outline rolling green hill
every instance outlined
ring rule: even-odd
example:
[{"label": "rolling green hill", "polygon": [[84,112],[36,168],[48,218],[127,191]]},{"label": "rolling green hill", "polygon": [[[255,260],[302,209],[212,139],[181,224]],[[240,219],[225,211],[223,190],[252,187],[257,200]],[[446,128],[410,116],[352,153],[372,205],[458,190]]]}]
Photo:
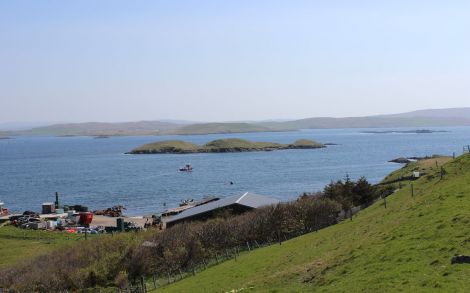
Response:
[{"label": "rolling green hill", "polygon": [[101,135],[114,136],[139,135],[156,135],[168,132],[180,127],[183,125],[168,122],[156,121],[141,121],[137,122],[108,123],[98,122],[76,123],[60,124],[56,124],[48,126],[38,127],[27,130],[12,132],[13,135],[62,136],[97,136]]},{"label": "rolling green hill", "polygon": [[327,117],[309,118],[284,122],[273,122],[257,123],[257,125],[280,131],[283,130],[288,131],[302,129],[319,129],[342,128],[378,128],[401,127],[420,127],[445,126],[470,125],[470,119],[457,117],[453,118],[441,117],[436,118],[432,117],[411,117],[389,116],[373,116],[369,117],[353,117],[335,118]]},{"label": "rolling green hill", "polygon": [[4,131],[4,136],[26,135],[51,136],[94,136],[105,135],[110,136],[129,135],[168,135],[177,134],[181,135],[202,134],[231,133],[265,132],[274,131],[292,131],[302,129],[354,128],[401,127],[422,127],[445,126],[470,126],[470,108],[450,108],[448,109],[439,109],[421,110],[405,113],[359,117],[343,117],[339,118],[327,117],[319,117],[273,122],[252,122],[196,123],[185,121],[151,121],[129,122],[110,123],[94,122],[78,123],[56,124],[17,131]]},{"label": "rolling green hill", "polygon": [[[237,292],[241,291],[260,292],[453,292],[470,292],[470,264],[450,265],[450,258],[456,254],[470,255],[470,155],[466,154],[454,160],[439,158],[411,163],[386,179],[407,177],[416,169],[426,174],[416,181],[402,181],[402,189],[387,197],[386,208],[382,199],[356,215],[352,221],[346,220],[334,226],[287,241],[279,245],[274,245],[241,254],[236,260],[232,259],[165,287],[159,288],[157,292]],[[445,171],[443,179],[439,178],[441,163]],[[414,197],[411,196],[411,182],[414,188]]]},{"label": "rolling green hill", "polygon": [[169,132],[169,134],[205,134],[228,133],[242,133],[255,132],[274,131],[271,128],[263,126],[253,124],[249,123],[202,123],[200,124],[193,124],[185,126],[179,128]]}]

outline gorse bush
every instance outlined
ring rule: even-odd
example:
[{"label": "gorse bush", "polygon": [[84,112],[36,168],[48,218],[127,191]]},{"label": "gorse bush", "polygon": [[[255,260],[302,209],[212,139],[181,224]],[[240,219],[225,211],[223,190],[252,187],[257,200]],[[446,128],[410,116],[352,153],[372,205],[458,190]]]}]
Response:
[{"label": "gorse bush", "polygon": [[0,286],[20,291],[55,292],[66,290],[76,290],[98,286],[103,287],[127,287],[127,280],[133,283],[140,277],[155,275],[165,276],[183,271],[189,271],[231,251],[279,242],[335,224],[338,220],[338,214],[342,210],[369,202],[378,197],[378,190],[361,177],[356,183],[349,180],[334,182],[325,187],[324,192],[312,195],[305,195],[293,201],[265,207],[248,212],[241,215],[220,217],[203,222],[182,223],[163,231],[153,230],[137,233],[125,233],[112,236],[106,235],[86,241],[81,241],[70,247],[21,263],[14,267],[0,271]]}]

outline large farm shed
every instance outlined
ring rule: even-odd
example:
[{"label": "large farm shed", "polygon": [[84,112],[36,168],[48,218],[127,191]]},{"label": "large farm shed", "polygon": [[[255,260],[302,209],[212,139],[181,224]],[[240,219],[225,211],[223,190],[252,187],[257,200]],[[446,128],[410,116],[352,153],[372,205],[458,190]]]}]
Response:
[{"label": "large farm shed", "polygon": [[169,227],[180,222],[198,220],[206,220],[225,210],[229,210],[233,213],[238,214],[264,206],[273,205],[277,204],[281,201],[269,197],[248,192],[241,195],[231,196],[199,206],[185,210],[179,214],[171,217],[165,220],[166,226]]}]

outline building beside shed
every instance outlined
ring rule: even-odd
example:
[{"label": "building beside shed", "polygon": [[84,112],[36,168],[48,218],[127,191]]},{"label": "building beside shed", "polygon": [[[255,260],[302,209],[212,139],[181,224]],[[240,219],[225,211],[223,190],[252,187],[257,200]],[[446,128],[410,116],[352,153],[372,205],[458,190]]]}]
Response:
[{"label": "building beside shed", "polygon": [[241,195],[232,196],[224,198],[185,210],[178,214],[164,219],[167,228],[179,223],[189,221],[196,221],[194,220],[202,221],[216,216],[221,213],[228,212],[234,214],[239,214],[265,206],[274,205],[279,204],[279,200],[262,195],[247,192]]}]

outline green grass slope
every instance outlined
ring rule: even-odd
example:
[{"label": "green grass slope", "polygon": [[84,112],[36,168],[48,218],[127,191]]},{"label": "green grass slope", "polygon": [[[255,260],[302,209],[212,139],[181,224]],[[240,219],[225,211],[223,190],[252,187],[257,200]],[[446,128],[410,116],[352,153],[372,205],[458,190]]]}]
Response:
[{"label": "green grass slope", "polygon": [[24,230],[14,227],[7,226],[3,227],[0,227],[0,269],[16,264],[21,260],[34,257],[70,244],[76,243],[76,240],[80,239],[80,236],[74,234],[54,232],[42,231]]},{"label": "green grass slope", "polygon": [[[387,198],[387,208],[381,200],[356,215],[352,221],[347,220],[318,232],[308,234],[283,243],[241,254],[237,259],[225,262],[165,287],[159,288],[157,292],[233,292],[245,291],[268,292],[454,292],[470,292],[470,265],[450,265],[450,258],[456,254],[470,254],[470,155],[465,155],[444,164],[446,174],[441,181],[438,167],[433,160],[418,162],[425,169],[426,175],[413,182],[415,197],[411,196],[410,181],[403,181],[403,188]],[[411,164],[396,172],[409,175],[416,166]]]}]

